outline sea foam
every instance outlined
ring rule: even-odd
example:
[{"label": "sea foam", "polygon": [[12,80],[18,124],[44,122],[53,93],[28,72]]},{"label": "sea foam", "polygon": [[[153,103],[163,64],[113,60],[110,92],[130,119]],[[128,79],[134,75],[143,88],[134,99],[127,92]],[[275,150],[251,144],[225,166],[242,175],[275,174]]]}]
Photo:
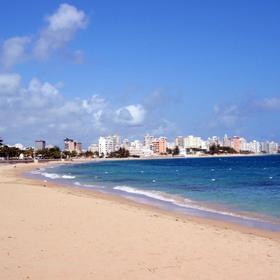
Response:
[{"label": "sea foam", "polygon": [[168,202],[180,207],[193,209],[216,214],[234,217],[249,220],[260,220],[257,218],[253,217],[249,217],[235,213],[220,210],[212,209],[212,208],[199,205],[193,201],[189,199],[173,195],[158,191],[149,191],[135,188],[127,186],[117,186],[113,189],[118,190],[132,194],[145,196],[154,199],[165,202]]},{"label": "sea foam", "polygon": [[42,172],[41,175],[47,178],[54,179],[73,179],[77,177],[70,175],[61,175],[54,173]]}]

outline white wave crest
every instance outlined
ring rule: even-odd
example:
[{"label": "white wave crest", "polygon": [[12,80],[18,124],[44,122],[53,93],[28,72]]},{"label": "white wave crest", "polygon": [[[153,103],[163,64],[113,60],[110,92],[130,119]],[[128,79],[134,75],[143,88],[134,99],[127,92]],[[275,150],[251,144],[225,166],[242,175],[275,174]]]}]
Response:
[{"label": "white wave crest", "polygon": [[253,217],[249,217],[230,212],[218,210],[206,207],[199,205],[193,201],[188,199],[184,198],[174,195],[172,195],[158,191],[150,191],[138,189],[127,186],[117,186],[113,189],[133,194],[146,196],[147,197],[166,202],[169,202],[177,206],[181,207],[194,209],[207,212],[234,217],[243,219],[254,220],[260,220],[257,218]]},{"label": "white wave crest", "polygon": [[61,177],[64,179],[72,179],[76,178],[76,176],[70,175],[62,175]]},{"label": "white wave crest", "polygon": [[168,202],[176,203],[179,199],[179,197],[177,197],[163,193],[159,191],[149,191],[138,189],[133,188],[128,186],[117,186],[113,189],[123,191],[129,193],[142,195],[155,199]]},{"label": "white wave crest", "polygon": [[61,175],[54,173],[43,172],[42,174],[41,172],[41,175],[47,178],[54,179],[74,179],[75,177],[76,176],[68,175]]}]

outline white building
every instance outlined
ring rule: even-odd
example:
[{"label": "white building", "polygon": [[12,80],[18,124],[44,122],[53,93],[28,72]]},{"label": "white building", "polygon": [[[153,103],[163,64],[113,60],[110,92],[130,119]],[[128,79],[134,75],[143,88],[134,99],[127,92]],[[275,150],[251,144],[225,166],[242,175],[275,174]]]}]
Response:
[{"label": "white building", "polygon": [[260,147],[262,153],[273,154],[279,153],[278,152],[278,148],[279,148],[277,143],[272,141],[271,142],[267,141],[265,142],[261,142],[260,145],[261,149]]},{"label": "white building", "polygon": [[148,147],[148,148],[145,146],[143,144],[140,140],[136,140],[131,142],[129,147],[128,148],[130,155],[134,156],[145,157],[149,157],[153,155],[153,151]]},{"label": "white building", "polygon": [[93,153],[99,152],[99,145],[97,144],[92,144],[88,147],[88,151],[92,152]]},{"label": "white building", "polygon": [[144,141],[144,146],[148,149],[152,150],[152,149],[154,138],[155,137],[148,134],[146,136],[145,134]]},{"label": "white building", "polygon": [[253,142],[249,142],[249,151],[253,152],[253,153],[257,154],[261,152],[260,142],[259,142],[255,140],[251,141]]},{"label": "white building", "polygon": [[218,145],[222,146],[223,145],[223,141],[220,141],[220,140],[218,136],[211,136],[213,137],[209,137],[207,141],[208,142],[207,145],[209,146],[214,145]]},{"label": "white building", "polygon": [[107,136],[110,137],[112,139],[113,143],[114,151],[119,150],[119,149],[121,145],[121,137],[118,135],[114,135],[112,136]]},{"label": "white building", "polygon": [[223,140],[223,146],[228,147],[232,146],[231,145],[231,139],[226,135],[228,134],[225,134]]},{"label": "white building", "polygon": [[201,137],[196,137],[192,135],[190,135],[184,138],[184,148],[188,148],[190,149],[194,148],[199,149],[206,149],[207,146],[206,145],[205,141],[202,140]]},{"label": "white building", "polygon": [[250,149],[250,142],[249,144],[245,138],[240,138],[240,152],[248,152],[252,151]]},{"label": "white building", "polygon": [[182,136],[177,136],[175,139],[175,145],[179,147],[177,148],[183,148],[184,146],[184,137]]},{"label": "white building", "polygon": [[99,152],[99,156],[104,156],[104,157],[108,156],[111,152],[114,152],[114,145],[113,141],[111,137],[100,137],[99,140],[99,146],[98,148]]}]

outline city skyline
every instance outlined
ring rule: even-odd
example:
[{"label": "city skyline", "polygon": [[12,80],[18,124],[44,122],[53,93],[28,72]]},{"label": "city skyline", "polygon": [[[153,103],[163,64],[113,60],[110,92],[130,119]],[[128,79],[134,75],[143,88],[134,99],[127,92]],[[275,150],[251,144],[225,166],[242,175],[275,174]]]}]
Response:
[{"label": "city skyline", "polygon": [[271,140],[260,141],[256,139],[247,139],[242,136],[229,136],[225,133],[223,137],[215,136],[211,136],[204,139],[200,136],[189,135],[172,137],[171,139],[165,136],[155,137],[154,135],[146,134],[139,139],[126,138],[119,135],[116,134],[112,135],[101,135],[96,142],[92,142],[86,149],[83,143],[76,139],[72,139],[68,137],[64,138],[62,145],[53,145],[42,139],[33,141],[35,145],[29,145],[25,147],[20,143],[13,144],[5,143],[1,137],[0,139],[2,144],[22,150],[33,148],[36,150],[44,150],[47,148],[52,148],[56,146],[64,151],[73,152],[75,151],[78,155],[88,151],[93,153],[97,152],[105,157],[109,155],[110,153],[115,152],[122,148],[129,151],[130,155],[134,155],[142,157],[150,157],[154,155],[162,155],[167,154],[168,149],[170,150],[178,149],[178,154],[182,156],[187,156],[187,154],[196,154],[198,155],[208,153],[213,145],[218,147],[231,148],[234,150],[229,151],[225,148],[224,153],[232,153],[232,151],[243,154],[249,153],[254,154],[275,154],[280,153],[280,147],[279,143]]},{"label": "city skyline", "polygon": [[55,145],[61,145],[61,139],[68,135],[88,145],[98,139],[99,135],[118,134],[136,139],[147,132],[155,136],[198,135],[205,138],[209,135],[242,135],[246,138],[264,141],[270,139],[280,143],[280,133],[277,127],[280,114],[279,82],[280,60],[278,53],[280,42],[278,19],[279,2],[272,0],[269,6],[262,1],[226,3],[218,0],[214,6],[205,1],[199,4],[194,1],[177,1],[171,5],[169,1],[132,3],[126,0],[122,4],[111,1],[105,3],[99,0],[92,3],[81,0],[63,2],[54,0],[50,3],[13,1],[3,1],[0,16],[0,136],[10,143],[18,142],[27,145],[37,139],[43,139]]}]

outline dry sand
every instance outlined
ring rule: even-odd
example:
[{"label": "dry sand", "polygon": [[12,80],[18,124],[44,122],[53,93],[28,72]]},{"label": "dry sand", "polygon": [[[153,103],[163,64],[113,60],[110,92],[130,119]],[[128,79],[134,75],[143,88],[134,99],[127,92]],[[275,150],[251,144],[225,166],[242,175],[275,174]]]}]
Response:
[{"label": "dry sand", "polygon": [[280,279],[280,233],[259,235],[257,231],[239,229],[230,225],[217,225],[172,214],[107,196],[96,194],[89,195],[83,191],[55,186],[41,181],[24,178],[19,174],[36,166],[32,164],[19,165],[15,168],[11,166],[0,166],[0,279],[149,279]]}]

